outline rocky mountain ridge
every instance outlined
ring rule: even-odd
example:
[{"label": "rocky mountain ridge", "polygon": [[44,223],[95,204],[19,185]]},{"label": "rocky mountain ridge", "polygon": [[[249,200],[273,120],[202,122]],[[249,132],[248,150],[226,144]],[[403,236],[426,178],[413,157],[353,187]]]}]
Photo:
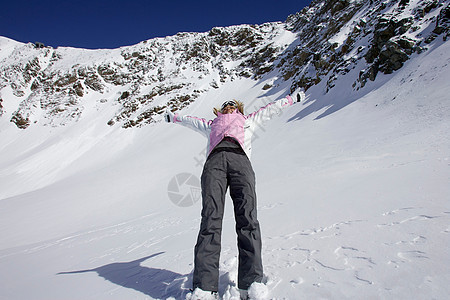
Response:
[{"label": "rocky mountain ridge", "polygon": [[95,106],[99,109],[108,103],[115,108],[107,124],[111,126],[137,127],[159,121],[166,107],[174,111],[187,107],[199,97],[212,89],[219,89],[227,82],[245,78],[266,82],[263,89],[267,90],[282,82],[288,82],[292,92],[301,89],[306,91],[311,87],[325,82],[324,94],[334,88],[343,88],[335,85],[336,79],[342,76],[350,76],[351,90],[363,89],[369,80],[374,81],[379,73],[389,74],[401,68],[411,56],[426,51],[434,43],[447,41],[449,33],[450,9],[448,0],[397,0],[377,1],[341,0],[315,0],[301,11],[290,16],[283,22],[214,28],[204,33],[180,33],[174,36],[144,41],[136,45],[114,49],[91,50],[68,48],[49,48],[37,43],[23,44],[0,37],[0,118],[7,118],[19,128],[24,129],[36,125],[62,126],[79,120],[89,107]]}]

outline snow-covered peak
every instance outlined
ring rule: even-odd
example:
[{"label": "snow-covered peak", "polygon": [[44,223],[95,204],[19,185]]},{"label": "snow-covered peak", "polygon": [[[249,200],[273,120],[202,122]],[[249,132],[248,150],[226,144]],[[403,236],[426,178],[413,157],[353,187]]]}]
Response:
[{"label": "snow-covered peak", "polygon": [[[339,1],[329,0],[324,1],[313,1],[310,6],[288,17],[285,23],[277,22],[255,25],[239,25],[227,27],[216,27],[207,32],[184,32],[171,36],[143,41],[135,45],[112,49],[91,50],[62,47],[56,49],[35,43],[22,44],[3,37],[0,41],[0,56],[1,62],[0,93],[4,107],[2,117],[10,120],[19,128],[44,125],[59,126],[79,120],[87,113],[86,107],[97,107],[95,103],[107,104],[102,106],[114,107],[107,123],[111,126],[138,127],[160,121],[161,113],[167,108],[175,111],[186,109],[200,99],[211,99],[207,96],[231,81],[249,77],[262,85],[262,94],[270,89],[287,88],[287,94],[301,89],[305,91],[314,86],[322,85],[323,92],[328,93],[333,87],[355,92],[364,88],[368,81],[374,81],[380,73],[388,74],[398,70],[413,55],[421,53],[448,38],[448,1]],[[336,80],[340,77],[346,77],[345,86],[336,87]]]}]

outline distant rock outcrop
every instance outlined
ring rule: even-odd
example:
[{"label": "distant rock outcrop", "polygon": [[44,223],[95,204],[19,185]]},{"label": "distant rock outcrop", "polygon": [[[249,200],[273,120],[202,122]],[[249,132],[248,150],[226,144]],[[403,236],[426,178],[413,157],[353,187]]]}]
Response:
[{"label": "distant rock outcrop", "polygon": [[[45,47],[39,43],[21,44],[5,39],[0,43],[16,45],[9,47],[1,47],[0,88],[0,117],[8,118],[19,128],[24,129],[35,123],[43,125],[59,126],[76,121],[82,116],[86,103],[94,101],[99,105],[110,102],[117,108],[107,123],[112,126],[119,125],[126,128],[141,126],[158,121],[165,109],[178,110],[185,108],[210,89],[217,89],[227,82],[242,78],[251,78],[257,81],[276,77],[290,84],[292,92],[299,89],[307,90],[320,83],[324,83],[324,94],[335,87],[336,79],[342,76],[351,76],[352,88],[356,90],[363,88],[369,80],[374,81],[379,73],[389,74],[401,68],[411,56],[425,51],[434,43],[447,41],[449,32],[449,1],[429,0],[410,1],[314,0],[310,6],[288,17],[286,22],[214,28],[204,33],[180,33],[174,36],[143,41],[137,45],[110,50],[93,50]],[[6,111],[2,102],[18,103],[15,111]],[[273,87],[273,81],[264,85],[264,91]]]}]

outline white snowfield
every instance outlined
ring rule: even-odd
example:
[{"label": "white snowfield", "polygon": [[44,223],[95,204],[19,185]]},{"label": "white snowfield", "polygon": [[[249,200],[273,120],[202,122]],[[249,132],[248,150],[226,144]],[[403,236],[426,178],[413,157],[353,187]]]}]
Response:
[{"label": "white snowfield", "polygon": [[[450,292],[450,190],[450,43],[439,41],[423,54],[414,54],[402,69],[390,75],[378,74],[377,80],[355,93],[345,76],[336,81],[336,87],[324,96],[325,82],[307,90],[306,100],[285,110],[258,131],[253,143],[252,160],[257,177],[258,213],[263,235],[263,256],[268,294],[255,292],[253,298],[282,299],[448,299]],[[200,178],[206,143],[202,136],[185,128],[163,122],[138,129],[125,129],[107,126],[108,111],[93,108],[76,123],[58,128],[35,126],[20,131],[7,118],[0,118],[0,299],[189,299],[193,266],[193,252],[200,221],[201,202],[186,207],[176,206],[168,196],[168,184],[177,174],[188,173]],[[230,82],[200,98],[182,113],[213,119],[212,107],[232,98],[245,101],[247,113],[288,93],[289,84],[283,83],[268,91],[263,90],[265,79],[257,82],[247,79]],[[237,287],[237,250],[231,199],[227,198],[223,229],[219,295],[221,299],[240,299]],[[184,185],[179,193],[190,193]]]}]

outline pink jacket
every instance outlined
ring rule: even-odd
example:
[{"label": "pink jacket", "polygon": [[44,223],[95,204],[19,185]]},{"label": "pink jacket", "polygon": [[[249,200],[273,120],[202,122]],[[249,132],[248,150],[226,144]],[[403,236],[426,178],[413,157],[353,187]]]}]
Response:
[{"label": "pink jacket", "polygon": [[231,137],[237,140],[248,157],[251,158],[251,145],[253,134],[258,126],[262,126],[265,121],[269,120],[275,115],[279,114],[281,110],[293,104],[292,98],[289,96],[273,102],[248,115],[241,114],[237,109],[232,114],[222,114],[219,112],[217,117],[213,120],[208,120],[190,116],[181,116],[176,114],[172,121],[192,129],[206,136],[208,140],[207,151],[207,157],[211,152],[220,142],[225,137]]}]

